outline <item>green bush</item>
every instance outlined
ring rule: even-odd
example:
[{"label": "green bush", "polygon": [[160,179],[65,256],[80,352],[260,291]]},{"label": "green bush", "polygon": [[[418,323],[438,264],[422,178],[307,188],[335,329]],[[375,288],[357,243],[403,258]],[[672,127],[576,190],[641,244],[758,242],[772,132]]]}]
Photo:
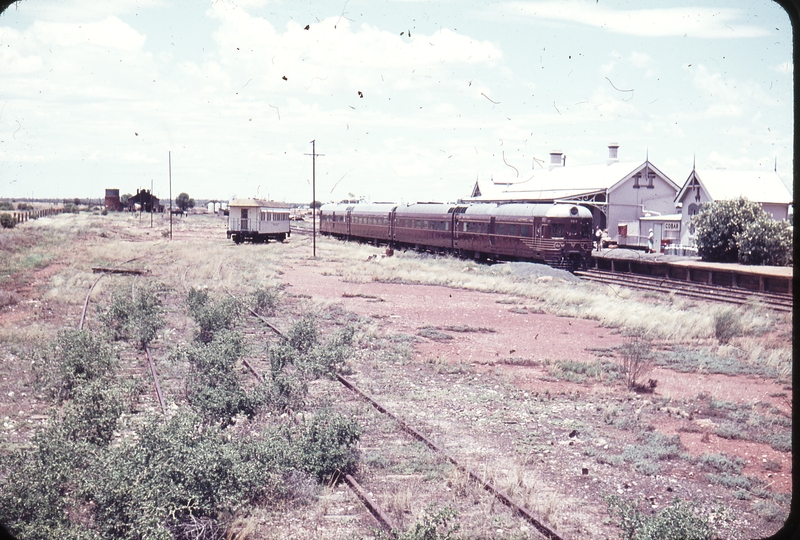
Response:
[{"label": "green bush", "polygon": [[104,341],[88,330],[77,330],[67,329],[59,332],[56,338],[45,350],[38,352],[32,366],[35,386],[60,402],[70,398],[77,387],[92,381],[105,379],[112,374],[118,364],[109,347]]},{"label": "green bush", "polygon": [[12,214],[2,213],[0,216],[0,225],[3,228],[8,228],[8,229],[16,227],[16,220]]},{"label": "green bush", "polygon": [[758,204],[741,197],[733,200],[717,201],[704,204],[693,218],[691,224],[695,229],[695,240],[699,254],[703,260],[721,262],[740,262],[748,264],[764,264],[768,261],[784,261],[791,257],[791,232],[786,225],[776,224]]},{"label": "green bush", "polygon": [[0,210],[5,211],[13,211],[14,207],[13,203],[7,201],[4,201],[0,202]]},{"label": "green bush", "polygon": [[206,344],[212,341],[216,332],[234,329],[241,315],[241,307],[234,298],[230,297],[215,301],[211,299],[206,291],[192,288],[187,295],[187,304],[190,316],[194,319],[198,326],[195,339]]},{"label": "green bush", "polygon": [[431,504],[423,513],[415,524],[406,531],[396,536],[398,540],[450,540],[456,538],[454,535],[460,528],[460,524],[456,521],[458,514],[456,510],[448,506],[438,510]]},{"label": "green bush", "polygon": [[251,300],[251,308],[257,313],[264,316],[270,316],[274,315],[281,299],[278,288],[269,288],[265,289],[259,288],[254,293]]},{"label": "green bush", "polygon": [[269,389],[263,385],[258,385],[249,391],[244,385],[243,375],[235,368],[244,351],[244,345],[242,335],[228,330],[223,330],[216,333],[210,343],[197,345],[188,350],[188,359],[191,367],[186,380],[187,397],[190,404],[207,422],[218,423],[224,427],[232,424],[234,417],[241,414],[251,419],[269,399]]},{"label": "green bush", "polygon": [[305,316],[293,325],[286,334],[287,343],[301,354],[308,352],[318,344],[318,332],[316,322],[314,318],[310,316]]},{"label": "green bush", "polygon": [[65,405],[63,413],[62,425],[68,438],[76,442],[86,441],[96,446],[102,446],[110,443],[117,428],[119,419],[124,412],[130,412],[134,404],[134,400],[141,388],[133,385],[116,386],[110,378],[93,380],[76,389],[72,400]]},{"label": "green bush", "polygon": [[78,516],[83,505],[78,471],[85,470],[93,453],[86,442],[76,442],[69,439],[57,423],[35,434],[32,440],[35,451],[21,451],[3,458],[0,464],[3,473],[0,482],[0,520],[14,537],[29,540],[51,540],[55,538],[74,539],[92,539],[86,525],[70,520],[70,515]]},{"label": "green bush", "polygon": [[636,503],[628,501],[617,496],[610,496],[605,498],[610,514],[618,519],[622,532],[622,538],[629,540],[709,540],[713,537],[714,531],[709,523],[708,517],[699,515],[699,511],[694,504],[675,498],[672,504],[649,516],[641,513]]},{"label": "green bush", "polygon": [[137,290],[133,299],[128,295],[126,290],[121,290],[116,293],[111,304],[108,309],[100,314],[100,319],[106,326],[115,340],[124,339],[133,340],[141,350],[156,338],[158,331],[165,325],[162,303],[158,295],[164,291],[160,285],[144,286]]},{"label": "green bush", "polygon": [[354,473],[358,462],[358,455],[355,446],[361,435],[361,428],[355,420],[351,420],[329,410],[323,410],[316,413],[303,428],[298,438],[297,443],[299,450],[299,464],[302,469],[317,478],[320,482],[337,481],[342,475]]},{"label": "green bush", "polygon": [[721,344],[726,344],[733,338],[743,334],[743,327],[741,321],[741,316],[735,308],[727,307],[715,311],[713,315],[713,321],[715,336]]},{"label": "green bush", "polygon": [[17,204],[17,210],[22,211],[34,210],[34,207],[24,202],[21,202]]},{"label": "green bush", "polygon": [[181,411],[168,421],[155,417],[136,428],[136,438],[130,438],[102,453],[85,476],[87,498],[93,501],[96,530],[103,537],[136,540],[143,538],[172,539],[195,520],[203,519],[209,524],[224,530],[226,517],[270,494],[276,495],[281,476],[291,465],[280,457],[290,455],[283,438],[262,441],[248,437],[228,438],[220,428],[201,424],[199,418],[186,411]]},{"label": "green bush", "polygon": [[793,228],[787,221],[776,221],[765,217],[747,225],[743,231],[736,237],[739,248],[739,255],[738,259],[740,263],[750,265],[761,265],[788,266],[793,264]]}]

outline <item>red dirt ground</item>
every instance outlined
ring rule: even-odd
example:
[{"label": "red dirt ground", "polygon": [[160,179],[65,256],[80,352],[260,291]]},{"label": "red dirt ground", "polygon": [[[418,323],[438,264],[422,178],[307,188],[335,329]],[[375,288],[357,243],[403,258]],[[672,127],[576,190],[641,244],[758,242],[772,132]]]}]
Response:
[{"label": "red dirt ground", "polygon": [[[587,362],[596,358],[589,348],[611,348],[622,344],[622,337],[612,329],[602,327],[595,321],[568,318],[547,314],[511,312],[511,305],[496,303],[503,295],[468,291],[437,286],[385,283],[343,283],[337,276],[323,275],[323,268],[295,265],[286,272],[289,293],[310,295],[317,300],[341,302],[346,309],[381,320],[391,321],[387,328],[392,332],[414,335],[424,326],[439,327],[461,325],[490,328],[495,332],[459,332],[459,339],[446,342],[427,341],[415,345],[416,359],[436,358],[477,364],[479,370],[501,368],[516,376],[518,387],[541,392],[545,383],[552,394],[560,391],[590,393],[620,392],[618,388],[597,384],[580,384],[539,380],[546,371],[536,367],[520,367],[496,363],[501,358],[560,361],[567,360]],[[791,414],[792,391],[775,381],[743,376],[685,373],[655,367],[650,377],[659,381],[652,398],[669,397],[678,401],[706,392],[716,399],[739,403],[768,402]],[[678,435],[689,453],[696,455],[712,452],[741,457],[749,462],[742,474],[764,477],[772,491],[792,492],[792,454],[774,450],[768,445],[745,441],[724,439],[709,433],[707,442],[702,442],[703,433],[678,431],[688,420],[670,420],[655,427],[667,435]],[[760,466],[766,459],[780,463],[782,472],[770,473]],[[783,392],[787,397],[769,397]]]}]

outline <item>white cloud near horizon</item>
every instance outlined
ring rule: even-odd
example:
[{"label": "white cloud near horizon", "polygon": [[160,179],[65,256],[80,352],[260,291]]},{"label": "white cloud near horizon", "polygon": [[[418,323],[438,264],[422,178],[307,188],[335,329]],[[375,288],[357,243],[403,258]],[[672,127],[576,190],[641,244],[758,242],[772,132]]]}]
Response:
[{"label": "white cloud near horizon", "polygon": [[651,37],[663,37],[668,36],[713,39],[739,39],[765,36],[769,34],[768,29],[739,22],[742,18],[742,10],[727,8],[713,8],[688,6],[672,8],[640,9],[612,9],[596,1],[576,0],[549,0],[538,2],[508,2],[503,5],[506,12],[533,18],[585,25],[620,34]]}]

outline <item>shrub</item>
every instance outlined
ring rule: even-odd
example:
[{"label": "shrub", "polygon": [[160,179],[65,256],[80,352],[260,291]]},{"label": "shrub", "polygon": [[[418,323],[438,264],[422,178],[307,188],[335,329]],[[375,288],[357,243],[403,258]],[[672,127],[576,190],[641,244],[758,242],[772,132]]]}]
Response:
[{"label": "shrub", "polygon": [[752,265],[763,265],[786,266],[793,264],[793,230],[787,221],[775,221],[765,216],[761,219],[748,224],[736,238],[739,249],[738,261],[743,264]]},{"label": "shrub", "polygon": [[21,211],[34,210],[34,207],[24,202],[21,202],[17,204],[17,210]]},{"label": "shrub", "polygon": [[132,409],[135,397],[139,390],[134,386],[117,386],[108,378],[94,380],[76,389],[72,400],[64,407],[63,416],[61,423],[68,438],[76,442],[86,441],[96,446],[103,446],[109,444],[117,427],[119,419],[123,413]]},{"label": "shrub", "polygon": [[312,348],[316,346],[318,342],[318,334],[316,322],[314,318],[310,316],[305,316],[293,325],[286,334],[287,343],[301,354],[309,352]]},{"label": "shrub", "polygon": [[217,423],[224,427],[232,424],[234,417],[240,414],[252,418],[268,400],[268,389],[261,384],[249,391],[245,388],[242,374],[237,371],[236,366],[244,351],[244,344],[241,334],[225,330],[216,333],[210,343],[196,345],[188,351],[188,358],[191,367],[186,381],[187,397],[190,404],[206,422]]},{"label": "shrub", "polygon": [[102,537],[127,539],[152,538],[171,539],[195,520],[204,520],[209,525],[224,529],[226,516],[276,491],[275,487],[288,464],[280,457],[288,454],[285,439],[280,437],[267,441],[226,437],[223,431],[214,426],[201,426],[199,418],[187,411],[181,411],[167,422],[155,417],[136,428],[136,438],[126,438],[120,445],[109,448],[86,473],[87,495],[94,503],[96,528]]},{"label": "shrub", "polygon": [[120,290],[116,293],[111,304],[106,312],[100,314],[100,318],[110,331],[114,339],[128,339],[133,341],[142,349],[156,337],[158,332],[165,324],[163,313],[162,302],[158,296],[163,290],[159,285],[142,287],[138,290],[133,298],[128,297],[127,291]]},{"label": "shrub", "polygon": [[630,540],[710,540],[714,533],[707,516],[701,516],[693,503],[674,498],[672,504],[649,516],[643,514],[635,503],[628,501],[617,496],[610,496],[605,498],[610,514],[618,519],[623,533],[621,537]]},{"label": "shrub", "polygon": [[195,339],[203,343],[208,343],[212,341],[215,333],[224,330],[233,330],[241,314],[241,308],[235,299],[230,297],[215,301],[211,300],[206,291],[192,288],[187,295],[187,304],[190,316],[195,319],[198,326]]},{"label": "shrub", "polygon": [[33,363],[33,373],[36,387],[44,391],[59,402],[70,398],[77,387],[95,380],[105,379],[117,366],[117,360],[113,357],[109,346],[88,330],[68,330],[61,331],[47,349],[38,353]]},{"label": "shrub", "polygon": [[[745,239],[748,245],[748,257],[756,258],[773,244],[774,240],[769,240],[766,246],[760,243],[767,240],[763,235],[773,227],[765,224],[771,219],[758,203],[741,198],[731,200],[715,201],[703,205],[696,216],[692,218],[691,224],[696,230],[695,242],[702,260],[722,262],[739,262],[741,249],[740,240]],[[749,234],[745,234],[747,228],[757,223]]]},{"label": "shrub", "polygon": [[329,410],[323,410],[316,413],[303,428],[298,438],[297,443],[299,451],[299,463],[301,468],[322,482],[332,481],[337,482],[342,475],[354,473],[358,462],[358,455],[355,446],[361,435],[361,428],[355,420],[349,419]]},{"label": "shrub", "polygon": [[435,505],[431,504],[426,509],[415,524],[405,532],[398,535],[398,540],[450,540],[456,537],[454,535],[460,528],[460,524],[456,521],[458,514],[456,510],[448,506],[436,511]]},{"label": "shrub", "polygon": [[622,360],[621,367],[624,374],[627,387],[631,389],[637,389],[638,382],[651,371],[653,366],[652,353],[652,345],[651,341],[642,330],[637,329],[628,335],[623,345],[619,348]]},{"label": "shrub", "polygon": [[740,315],[735,308],[727,307],[716,311],[713,315],[713,320],[715,336],[721,344],[726,344],[734,337],[742,335],[743,331]]},{"label": "shrub", "polygon": [[278,306],[280,299],[278,288],[273,288],[263,289],[259,288],[254,293],[251,300],[252,309],[259,314],[265,316],[270,316],[274,315]]},{"label": "shrub", "polygon": [[7,211],[13,211],[14,207],[13,203],[7,201],[4,201],[0,202],[0,210]]},{"label": "shrub", "polygon": [[0,227],[10,229],[16,227],[16,220],[12,214],[2,213],[0,216]]},{"label": "shrub", "polygon": [[78,487],[77,472],[87,467],[87,458],[92,455],[85,443],[77,443],[69,439],[57,424],[49,428],[36,433],[33,438],[34,450],[18,452],[2,460],[3,475],[0,481],[0,520],[14,537],[36,540],[50,540],[55,538],[76,539],[91,538],[86,526],[69,519],[69,515],[80,515],[79,510],[83,505]]},{"label": "shrub", "polygon": [[732,459],[723,454],[703,454],[697,458],[698,463],[707,468],[715,469],[722,472],[729,473],[740,474],[746,462],[741,458],[735,455]]}]

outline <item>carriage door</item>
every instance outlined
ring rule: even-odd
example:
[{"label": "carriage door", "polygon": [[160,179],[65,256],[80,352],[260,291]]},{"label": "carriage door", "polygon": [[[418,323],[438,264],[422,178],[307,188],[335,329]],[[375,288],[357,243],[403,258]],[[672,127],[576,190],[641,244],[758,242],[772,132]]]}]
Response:
[{"label": "carriage door", "polygon": [[244,231],[248,230],[248,209],[244,208],[242,209],[241,210],[241,225],[240,230]]},{"label": "carriage door", "polygon": [[495,244],[495,240],[494,233],[495,235],[496,224],[495,222],[496,218],[491,216],[489,226],[489,237],[490,245],[494,245]]},{"label": "carriage door", "polygon": [[396,221],[395,223],[396,217],[396,208],[393,208],[391,212],[388,215],[388,238],[390,245],[395,241],[395,237],[396,231],[395,232]]}]

